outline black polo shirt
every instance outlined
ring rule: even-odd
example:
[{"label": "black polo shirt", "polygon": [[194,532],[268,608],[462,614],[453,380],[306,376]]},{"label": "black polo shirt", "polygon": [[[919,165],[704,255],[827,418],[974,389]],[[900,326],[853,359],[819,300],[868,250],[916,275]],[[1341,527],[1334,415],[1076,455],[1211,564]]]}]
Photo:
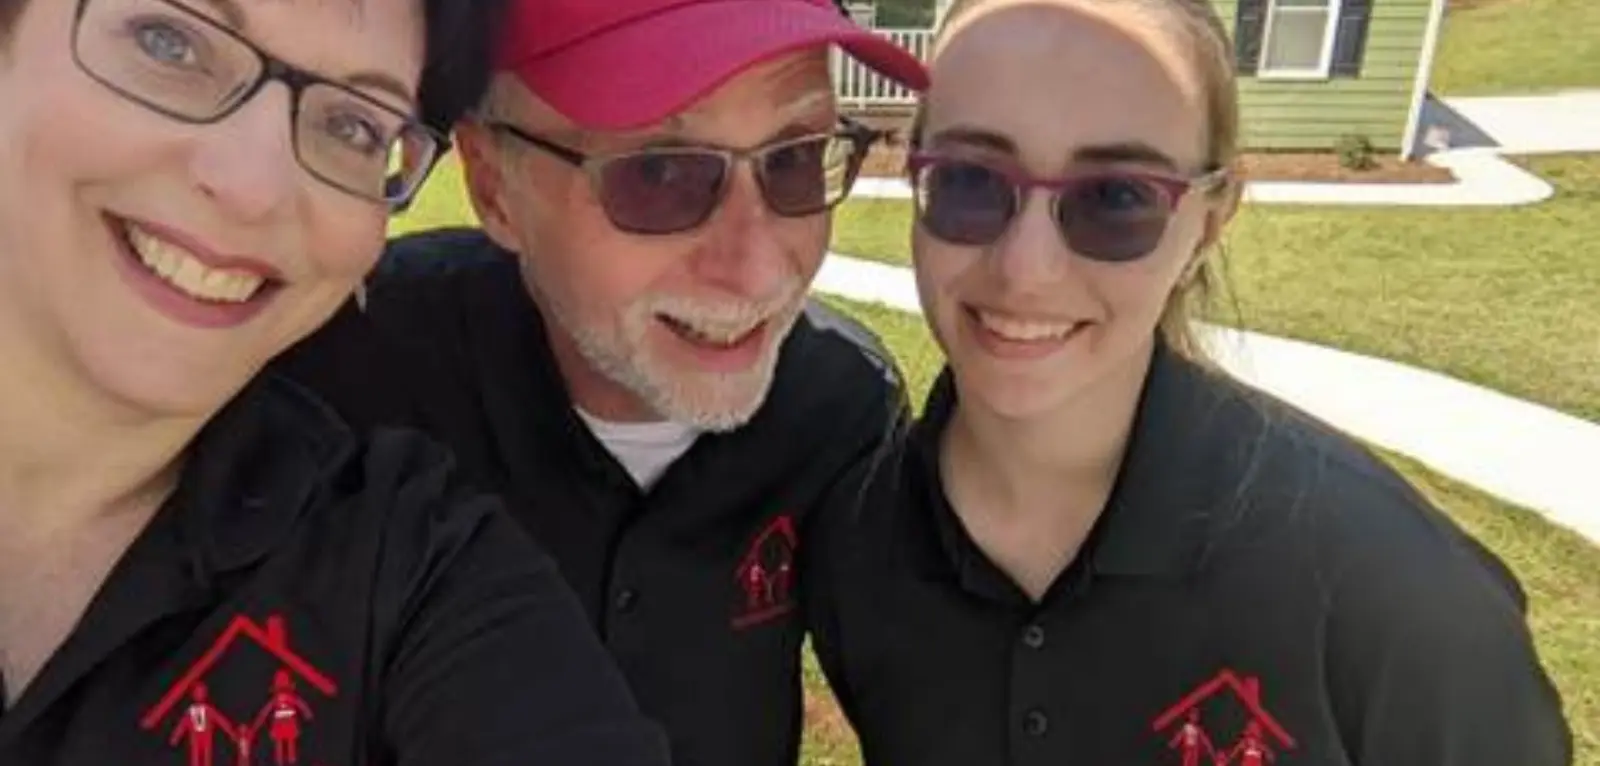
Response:
[{"label": "black polo shirt", "polygon": [[797,556],[806,519],[846,468],[882,443],[886,428],[907,410],[893,367],[867,331],[820,305],[811,305],[781,349],[774,386],[752,421],[735,432],[703,435],[644,493],[576,415],[549,348],[543,320],[525,291],[515,259],[475,230],[447,230],[409,236],[393,243],[367,289],[365,312],[349,311],[282,361],[283,367],[362,422],[415,422],[448,442],[482,482],[507,497],[516,515],[558,561],[647,713],[666,726],[677,766],[781,766],[796,762],[802,722]]},{"label": "black polo shirt", "polygon": [[295,385],[268,377],[253,383],[207,426],[195,442],[176,491],[118,562],[71,636],[0,720],[0,765],[167,766],[174,764],[429,764],[437,766],[590,763],[666,766],[665,738],[640,712],[551,561],[505,516],[499,503],[463,488],[442,450],[412,434],[391,432],[360,441],[323,406]]},{"label": "black polo shirt", "polygon": [[980,550],[942,494],[936,446],[956,402],[948,370],[934,386],[924,416],[897,454],[870,468],[871,481],[858,508],[832,507],[810,548],[818,651],[872,766],[1213,764],[1214,751],[1235,765],[1292,764],[1387,766],[1566,766],[1573,754],[1557,693],[1541,668],[1524,621],[1522,593],[1509,572],[1385,466],[1344,437],[1278,403],[1223,380],[1162,348],[1153,361],[1124,464],[1107,506],[1080,554],[1036,604]]}]

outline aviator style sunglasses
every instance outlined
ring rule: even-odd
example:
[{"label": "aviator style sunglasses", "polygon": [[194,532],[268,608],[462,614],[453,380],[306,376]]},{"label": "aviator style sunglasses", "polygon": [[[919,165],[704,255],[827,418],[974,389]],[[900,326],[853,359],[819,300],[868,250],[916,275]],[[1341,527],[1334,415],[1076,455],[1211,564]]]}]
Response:
[{"label": "aviator style sunglasses", "polygon": [[838,130],[784,139],[744,151],[710,146],[655,146],[605,155],[587,155],[503,121],[491,121],[486,127],[509,135],[587,172],[595,195],[613,225],[627,233],[661,236],[695,229],[709,219],[727,195],[735,163],[748,159],[754,163],[755,176],[763,199],[773,214],[785,217],[804,217],[827,211],[847,197],[870,147],[889,134],[845,120]]},{"label": "aviator style sunglasses", "polygon": [[1099,171],[1052,179],[1032,177],[1018,171],[973,160],[920,151],[908,159],[919,223],[935,238],[960,246],[990,246],[1006,233],[1022,209],[1026,194],[1036,187],[1051,192],[1052,217],[1064,241],[1075,252],[1094,261],[1128,263],[1151,253],[1163,238],[1175,207],[1190,190],[1213,188],[1224,180],[1227,172],[1219,170],[1189,178],[1178,178],[1145,172],[1123,171]]}]

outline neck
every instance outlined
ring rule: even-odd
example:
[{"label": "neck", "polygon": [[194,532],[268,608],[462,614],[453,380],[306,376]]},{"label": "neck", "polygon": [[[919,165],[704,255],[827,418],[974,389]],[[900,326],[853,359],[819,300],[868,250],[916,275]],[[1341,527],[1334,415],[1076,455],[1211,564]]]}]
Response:
[{"label": "neck", "polygon": [[1014,516],[1060,515],[1064,507],[1082,509],[1079,515],[1098,516],[1117,477],[1130,436],[1150,358],[1148,354],[1139,354],[1054,410],[1022,420],[1003,416],[975,401],[959,401],[943,440],[942,453],[947,475],[978,490],[959,493],[989,498],[993,511]]},{"label": "neck", "polygon": [[6,358],[6,374],[0,377],[0,529],[0,537],[40,539],[62,531],[91,525],[98,520],[128,512],[153,512],[174,485],[183,449],[198,431],[205,418],[154,418],[104,394],[60,360],[48,358],[34,343],[22,342],[0,327],[0,358]]}]

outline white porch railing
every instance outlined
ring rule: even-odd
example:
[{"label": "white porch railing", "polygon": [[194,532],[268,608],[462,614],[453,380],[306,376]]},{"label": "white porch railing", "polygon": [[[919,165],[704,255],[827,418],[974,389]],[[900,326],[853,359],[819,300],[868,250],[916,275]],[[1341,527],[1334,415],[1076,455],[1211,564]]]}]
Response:
[{"label": "white porch railing", "polygon": [[[833,68],[836,92],[843,108],[859,108],[878,106],[910,105],[915,103],[915,93],[884,78],[836,49],[833,55]],[[889,37],[892,41],[926,61],[930,51],[933,34],[929,29],[873,29],[876,33]]]}]

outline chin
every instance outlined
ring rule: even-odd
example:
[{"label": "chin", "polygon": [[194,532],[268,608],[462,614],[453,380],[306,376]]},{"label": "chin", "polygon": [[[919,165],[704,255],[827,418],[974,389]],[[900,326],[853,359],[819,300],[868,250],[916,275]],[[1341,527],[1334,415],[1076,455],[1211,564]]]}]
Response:
[{"label": "chin", "polygon": [[221,353],[206,348],[212,344],[174,347],[170,344],[130,342],[119,342],[111,338],[102,338],[99,343],[78,345],[74,355],[81,373],[90,387],[109,400],[140,415],[155,418],[185,418],[210,416],[243,388],[259,368],[236,353]]},{"label": "chin", "polygon": [[1025,420],[1044,416],[1059,408],[1072,398],[1075,387],[1061,375],[1045,376],[998,370],[984,365],[962,364],[953,361],[951,367],[961,400],[978,406],[996,416],[1010,420]]}]

